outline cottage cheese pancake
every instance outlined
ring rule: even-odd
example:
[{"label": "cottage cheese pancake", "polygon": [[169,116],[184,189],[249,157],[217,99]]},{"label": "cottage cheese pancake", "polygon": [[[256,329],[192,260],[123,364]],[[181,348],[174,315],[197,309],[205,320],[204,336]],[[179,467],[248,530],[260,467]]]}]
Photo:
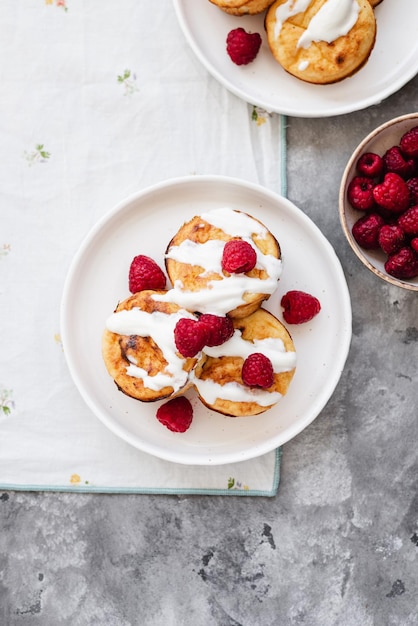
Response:
[{"label": "cottage cheese pancake", "polygon": [[184,391],[190,382],[189,376],[196,363],[198,358],[184,358],[177,351],[174,340],[174,329],[178,320],[184,317],[197,318],[174,303],[154,301],[154,295],[163,295],[162,291],[145,290],[137,293],[120,303],[113,314],[107,319],[102,341],[102,352],[106,368],[120,390],[131,397],[144,401],[153,401],[162,399]]},{"label": "cottage cheese pancake", "polygon": [[[255,310],[276,290],[282,267],[279,244],[273,235],[261,222],[245,213],[228,208],[219,208],[194,217],[182,226],[169,244],[166,253],[166,268],[173,287],[162,298],[166,301],[172,301],[191,311],[219,315],[228,314],[232,317],[245,317]],[[222,258],[225,244],[232,239],[245,241],[254,248],[257,260],[255,267],[248,272],[235,274],[226,272],[222,269]]]},{"label": "cottage cheese pancake", "polygon": [[[277,403],[286,392],[295,372],[296,362],[296,353],[290,334],[276,317],[264,309],[259,309],[247,317],[233,320],[235,331],[233,337],[221,345],[213,348],[204,348],[206,358],[194,377],[194,385],[202,402],[211,409],[229,416],[238,417],[256,415],[265,411]],[[273,384],[267,389],[247,386],[242,379],[242,370],[245,359],[253,353],[261,353],[271,361],[274,373]]]},{"label": "cottage cheese pancake", "polygon": [[361,68],[367,61],[374,45],[376,34],[376,21],[373,9],[369,0],[277,0],[269,8],[266,15],[266,27],[268,42],[273,55],[286,71],[300,79],[314,84],[326,84],[339,81],[350,76]]},{"label": "cottage cheese pancake", "polygon": [[245,15],[252,15],[260,13],[264,11],[272,4],[273,0],[209,0],[213,4],[217,6],[225,12],[229,14],[238,16]]}]

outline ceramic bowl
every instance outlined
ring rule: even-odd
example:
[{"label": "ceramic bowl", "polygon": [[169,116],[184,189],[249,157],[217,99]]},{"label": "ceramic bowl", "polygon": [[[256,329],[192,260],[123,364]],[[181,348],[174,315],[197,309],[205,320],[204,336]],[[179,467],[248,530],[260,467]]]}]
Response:
[{"label": "ceramic bowl", "polygon": [[402,135],[413,127],[418,126],[418,112],[395,118],[379,126],[363,139],[354,151],[347,164],[341,181],[339,197],[339,210],[342,227],[351,248],[364,265],[379,278],[393,285],[412,291],[418,291],[418,277],[411,279],[399,279],[392,276],[387,273],[384,266],[387,256],[382,250],[367,250],[360,247],[355,240],[352,234],[352,228],[354,224],[364,213],[353,209],[347,199],[347,188],[351,180],[356,174],[356,163],[361,155],[368,152],[373,152],[382,156],[391,146],[398,145]]}]

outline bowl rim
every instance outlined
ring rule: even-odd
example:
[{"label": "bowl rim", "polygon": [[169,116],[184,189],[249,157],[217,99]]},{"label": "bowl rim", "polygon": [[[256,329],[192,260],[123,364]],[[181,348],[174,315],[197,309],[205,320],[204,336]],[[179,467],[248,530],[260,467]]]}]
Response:
[{"label": "bowl rim", "polygon": [[346,204],[346,192],[348,181],[348,176],[352,169],[353,165],[358,159],[360,155],[368,144],[378,135],[388,128],[408,120],[417,120],[418,125],[418,111],[392,118],[377,127],[368,134],[357,146],[352,153],[345,167],[341,180],[339,195],[339,215],[342,228],[348,242],[353,251],[360,261],[374,274],[388,283],[395,286],[412,291],[418,291],[418,284],[413,284],[391,276],[373,265],[362,250],[354,240],[349,226],[347,222],[346,212],[345,208]]}]

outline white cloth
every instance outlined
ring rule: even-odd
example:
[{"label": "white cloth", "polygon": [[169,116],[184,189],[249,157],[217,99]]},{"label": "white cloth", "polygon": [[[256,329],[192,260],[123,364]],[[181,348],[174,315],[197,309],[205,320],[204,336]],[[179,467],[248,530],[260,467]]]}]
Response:
[{"label": "white cloth", "polygon": [[98,219],[129,194],[162,180],[190,174],[223,174],[259,183],[279,193],[284,191],[284,118],[267,114],[238,99],[208,74],[187,45],[170,0],[156,2],[80,0],[3,0],[0,6],[0,141],[1,145],[0,224],[0,488],[156,493],[231,493],[243,495],[275,495],[279,483],[279,450],[252,460],[226,466],[194,467],[173,464],[145,454],[114,436],[86,407],[69,375],[60,341],[59,315],[61,294],[68,266],[82,239]]}]

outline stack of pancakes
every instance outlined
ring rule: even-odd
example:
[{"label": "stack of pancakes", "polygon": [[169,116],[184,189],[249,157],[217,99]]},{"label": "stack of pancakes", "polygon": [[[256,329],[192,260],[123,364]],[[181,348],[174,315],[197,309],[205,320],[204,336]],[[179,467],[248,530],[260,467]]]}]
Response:
[{"label": "stack of pancakes", "polygon": [[[107,321],[102,343],[104,363],[121,392],[142,401],[152,401],[170,398],[193,388],[204,405],[218,412],[235,417],[253,415],[263,412],[275,404],[286,393],[295,370],[296,361],[294,344],[288,331],[276,317],[260,306],[276,289],[282,270],[280,245],[270,231],[259,221],[247,214],[233,209],[225,208],[202,213],[183,224],[167,246],[165,258],[166,270],[172,285],[172,289],[138,292],[120,303]],[[220,346],[205,348],[194,358],[184,358],[175,347],[174,327],[182,316],[197,320],[202,312],[220,316],[227,315],[233,320],[234,335]],[[257,254],[256,266],[250,271],[242,274],[229,274],[222,269],[222,256],[225,243],[233,239],[241,239],[251,243]],[[265,354],[273,364],[274,383],[267,389],[246,386],[242,379],[242,367],[246,357],[255,352]]]}]

